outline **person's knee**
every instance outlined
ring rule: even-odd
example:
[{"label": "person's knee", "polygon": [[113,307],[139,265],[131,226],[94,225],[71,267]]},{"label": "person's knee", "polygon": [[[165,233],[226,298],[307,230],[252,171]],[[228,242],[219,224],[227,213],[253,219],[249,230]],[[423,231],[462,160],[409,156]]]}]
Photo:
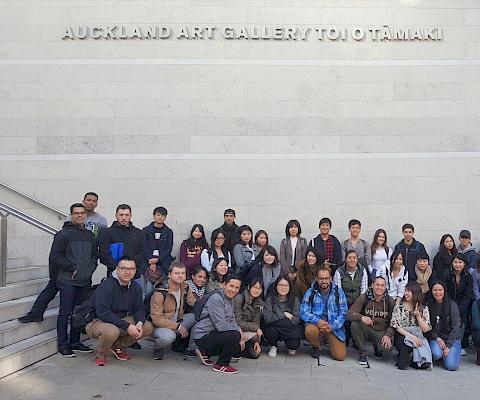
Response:
[{"label": "person's knee", "polygon": [[145,321],[143,325],[143,332],[142,337],[148,337],[152,335],[154,330],[153,324],[149,321]]},{"label": "person's knee", "polygon": [[444,362],[444,368],[449,371],[455,371],[459,369],[459,362],[453,362],[447,359]]},{"label": "person's knee", "polygon": [[154,331],[153,336],[154,336],[156,340],[156,344],[162,347],[166,347],[174,342],[176,338],[176,334],[173,330],[164,328],[156,328]]},{"label": "person's knee", "polygon": [[320,334],[318,327],[312,324],[307,324],[305,328],[305,335],[307,339],[310,337],[318,337]]}]

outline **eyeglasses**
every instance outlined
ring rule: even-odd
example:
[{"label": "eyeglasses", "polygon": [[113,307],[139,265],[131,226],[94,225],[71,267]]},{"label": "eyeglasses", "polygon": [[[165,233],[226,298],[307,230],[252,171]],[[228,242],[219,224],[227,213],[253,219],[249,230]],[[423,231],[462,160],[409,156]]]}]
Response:
[{"label": "eyeglasses", "polygon": [[120,271],[124,272],[128,272],[131,273],[136,271],[136,267],[126,267],[120,266],[122,267],[118,267]]}]

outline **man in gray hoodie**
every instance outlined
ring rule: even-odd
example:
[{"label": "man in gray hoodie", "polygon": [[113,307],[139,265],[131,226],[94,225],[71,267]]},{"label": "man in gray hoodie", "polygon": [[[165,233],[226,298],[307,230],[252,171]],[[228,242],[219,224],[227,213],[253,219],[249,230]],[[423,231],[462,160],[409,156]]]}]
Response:
[{"label": "man in gray hoodie", "polygon": [[[241,281],[238,276],[232,275],[226,278],[224,288],[213,293],[206,302],[200,314],[200,319],[192,329],[192,337],[199,348],[196,351],[197,355],[202,363],[207,366],[213,366],[213,371],[228,374],[234,374],[238,372],[235,368],[229,365],[232,357],[237,357],[244,348],[245,344],[241,338],[241,330],[236,321],[234,313],[234,304],[233,300],[240,290]],[[219,355],[217,362],[213,363],[209,358],[210,355]]]}]

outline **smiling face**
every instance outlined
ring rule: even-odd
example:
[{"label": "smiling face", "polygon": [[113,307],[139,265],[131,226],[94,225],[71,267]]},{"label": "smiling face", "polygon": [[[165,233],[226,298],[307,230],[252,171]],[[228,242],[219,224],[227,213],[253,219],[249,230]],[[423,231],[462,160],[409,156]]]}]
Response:
[{"label": "smiling face", "polygon": [[309,251],[306,256],[307,263],[310,265],[315,265],[317,262],[317,258],[314,252],[310,251]]},{"label": "smiling face", "polygon": [[226,261],[225,260],[221,260],[216,267],[216,271],[218,275],[223,276],[224,276],[227,274],[228,270],[228,265]]},{"label": "smiling face", "polygon": [[377,243],[379,246],[383,246],[383,244],[384,244],[386,240],[385,235],[383,232],[380,232],[377,238]]},{"label": "smiling face", "polygon": [[445,292],[443,286],[439,284],[435,284],[432,288],[432,295],[436,302],[438,303],[442,303],[445,295]]},{"label": "smiling face", "polygon": [[323,222],[320,226],[320,233],[323,235],[328,235],[330,231],[331,227],[330,224]]},{"label": "smiling face", "polygon": [[407,228],[403,230],[403,234],[405,242],[410,243],[413,239],[413,235],[414,233],[412,229],[411,228]]},{"label": "smiling face", "polygon": [[263,259],[264,263],[268,265],[272,265],[273,264],[275,260],[275,256],[269,253],[267,252],[269,251],[265,251],[264,254]]},{"label": "smiling face", "polygon": [[74,225],[80,225],[84,224],[86,217],[86,212],[85,208],[81,207],[75,207],[72,209],[71,216],[71,220]]},{"label": "smiling face", "polygon": [[224,292],[227,298],[232,299],[237,295],[240,289],[241,283],[242,282],[238,279],[231,279],[230,281],[226,283],[224,288]]},{"label": "smiling face", "polygon": [[250,295],[254,298],[256,298],[260,297],[263,291],[263,289],[260,283],[258,282],[256,283],[250,287],[249,291]]},{"label": "smiling face", "polygon": [[356,253],[354,252],[352,252],[348,254],[346,258],[346,263],[347,267],[351,270],[354,270],[356,267],[358,263],[358,257]]},{"label": "smiling face", "polygon": [[331,283],[331,276],[329,271],[327,270],[319,270],[317,276],[317,282],[321,290],[326,290],[330,287]]},{"label": "smiling face", "polygon": [[197,227],[192,233],[192,237],[197,240],[201,239],[203,235],[202,231]]},{"label": "smiling face", "polygon": [[463,271],[465,267],[465,262],[457,258],[454,258],[452,265],[453,266],[453,270],[458,273]]},{"label": "smiling face", "polygon": [[400,269],[403,264],[403,257],[401,253],[399,253],[396,257],[394,261],[394,266],[396,269]]},{"label": "smiling face", "polygon": [[410,301],[411,301],[413,297],[412,293],[409,289],[405,289],[404,296],[405,301],[409,302]]},{"label": "smiling face", "polygon": [[288,281],[284,279],[281,279],[277,284],[276,288],[277,290],[278,295],[283,296],[287,296],[290,290],[290,286]]},{"label": "smiling face", "polygon": [[205,272],[206,271],[201,270],[194,275],[192,275],[192,280],[194,284],[198,287],[202,287],[206,284],[207,280],[207,276]]},{"label": "smiling face", "polygon": [[358,238],[360,233],[361,229],[360,225],[356,224],[354,225],[352,225],[349,229],[350,233],[352,238]]},{"label": "smiling face", "polygon": [[380,297],[385,293],[386,285],[385,279],[384,279],[380,277],[376,278],[372,285],[373,289],[373,292],[375,296]]}]

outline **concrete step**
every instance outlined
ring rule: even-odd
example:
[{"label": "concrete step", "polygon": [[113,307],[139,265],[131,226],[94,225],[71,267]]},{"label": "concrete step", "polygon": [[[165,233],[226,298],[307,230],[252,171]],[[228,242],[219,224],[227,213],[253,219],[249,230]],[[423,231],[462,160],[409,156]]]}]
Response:
[{"label": "concrete step", "polygon": [[4,287],[0,287],[0,303],[11,300],[18,299],[24,297],[38,295],[44,288],[47,284],[50,278],[41,278],[28,281],[21,282],[9,284]]},{"label": "concrete step", "polygon": [[9,321],[0,324],[0,348],[2,348],[29,338],[43,333],[56,328],[56,324],[59,308],[52,308],[54,309],[47,310],[44,315],[44,321],[36,323],[20,323],[17,319]]},{"label": "concrete step", "polygon": [[7,261],[6,266],[7,264],[7,270],[10,269],[15,269],[24,267],[28,265],[30,260],[26,257],[20,257],[14,256],[16,257],[7,257]]},{"label": "concrete step", "polygon": [[[0,323],[10,321],[18,318],[29,312],[37,296],[30,296],[22,298],[8,301],[0,303]],[[59,295],[49,304],[48,309],[55,308],[59,306]]]},{"label": "concrete step", "polygon": [[28,281],[36,279],[45,278],[49,276],[48,266],[30,266],[26,267],[13,269],[7,269],[6,273],[7,277],[7,284]]},{"label": "concrete step", "polygon": [[46,332],[10,345],[0,349],[0,378],[4,377],[37,362],[50,356],[57,352],[57,339],[56,330],[51,330]]}]

